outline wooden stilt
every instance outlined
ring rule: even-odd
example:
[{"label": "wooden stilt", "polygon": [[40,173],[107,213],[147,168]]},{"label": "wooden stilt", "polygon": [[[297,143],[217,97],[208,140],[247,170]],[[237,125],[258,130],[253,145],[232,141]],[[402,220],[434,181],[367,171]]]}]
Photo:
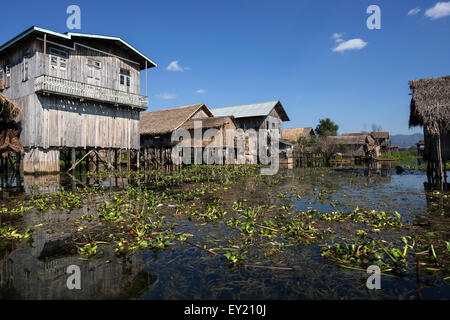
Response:
[{"label": "wooden stilt", "polygon": [[96,172],[99,173],[99,156],[97,148],[95,151],[96,157],[96,165],[95,163],[96,167]]},{"label": "wooden stilt", "polygon": [[147,164],[148,158],[148,150],[146,147],[144,150],[144,171],[147,171],[148,169],[148,162]]},{"label": "wooden stilt", "polygon": [[437,166],[436,170],[437,168],[436,174],[437,172],[437,177],[440,190],[443,191],[443,165],[442,161],[441,142],[440,135],[438,132],[437,139]]},{"label": "wooden stilt", "polygon": [[73,148],[71,150],[71,162],[72,168],[75,164],[76,160],[76,150],[77,149]]},{"label": "wooden stilt", "polygon": [[444,181],[446,185],[447,183],[447,171],[446,164],[447,160],[446,159],[443,161],[444,169]]},{"label": "wooden stilt", "polygon": [[136,154],[137,162],[136,160],[137,171],[141,170],[140,169],[140,150],[138,150],[137,149]]},{"label": "wooden stilt", "polygon": [[9,155],[5,158],[4,165],[5,171],[5,175],[7,183],[8,183],[8,159]]},{"label": "wooden stilt", "polygon": [[130,171],[131,169],[131,150],[127,150],[127,171]]},{"label": "wooden stilt", "polygon": [[108,152],[107,168],[109,171],[112,167],[112,149],[108,149],[107,154]]},{"label": "wooden stilt", "polygon": [[119,168],[120,173],[122,169],[121,163],[122,165],[122,151],[120,148],[119,153],[119,162],[118,164]]}]

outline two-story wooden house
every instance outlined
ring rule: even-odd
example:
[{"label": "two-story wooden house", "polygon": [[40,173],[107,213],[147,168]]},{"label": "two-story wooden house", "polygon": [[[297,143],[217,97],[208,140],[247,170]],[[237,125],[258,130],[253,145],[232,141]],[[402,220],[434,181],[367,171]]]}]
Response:
[{"label": "two-story wooden house", "polygon": [[25,149],[24,172],[59,171],[60,150],[64,149],[129,150],[137,150],[140,146],[140,113],[148,108],[148,97],[141,94],[141,72],[157,65],[121,38],[114,37],[74,33],[60,33],[36,27],[32,27],[6,43],[0,46],[0,92],[18,104],[23,111],[20,119],[23,130],[20,139]]}]

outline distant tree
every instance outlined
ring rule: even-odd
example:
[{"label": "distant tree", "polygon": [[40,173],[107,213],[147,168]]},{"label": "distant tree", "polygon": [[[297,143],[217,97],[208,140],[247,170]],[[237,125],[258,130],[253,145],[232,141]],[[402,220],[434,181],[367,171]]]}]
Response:
[{"label": "distant tree", "polygon": [[339,126],[333,122],[330,118],[325,118],[327,119],[321,119],[315,130],[316,134],[320,137],[332,136],[336,136],[339,128]]},{"label": "distant tree", "polygon": [[372,132],[381,132],[382,130],[382,129],[381,125],[378,125],[374,123],[372,125]]}]

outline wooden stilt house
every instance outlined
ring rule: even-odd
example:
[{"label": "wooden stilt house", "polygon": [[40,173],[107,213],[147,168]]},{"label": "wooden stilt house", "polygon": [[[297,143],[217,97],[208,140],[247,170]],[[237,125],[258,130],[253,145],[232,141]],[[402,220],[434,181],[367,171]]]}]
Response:
[{"label": "wooden stilt house", "polygon": [[71,154],[71,161],[75,162],[77,154],[91,150],[99,151],[138,150],[140,146],[139,133],[140,113],[148,108],[148,97],[141,94],[141,72],[157,65],[122,39],[114,37],[74,33],[60,33],[36,27],[32,27],[0,46],[0,92],[19,105],[22,110],[20,120],[22,127],[21,141],[25,149],[24,164],[24,172],[48,172],[60,170],[59,161],[68,150]]}]

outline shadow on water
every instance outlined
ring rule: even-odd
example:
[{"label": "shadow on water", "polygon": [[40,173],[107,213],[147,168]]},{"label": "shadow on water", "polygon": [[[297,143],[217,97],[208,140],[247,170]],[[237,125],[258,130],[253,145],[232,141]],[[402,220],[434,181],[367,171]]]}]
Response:
[{"label": "shadow on water", "polygon": [[[83,262],[71,246],[77,241],[70,231],[76,219],[89,213],[103,198],[138,182],[126,177],[108,176],[95,177],[81,173],[74,175],[24,176],[22,186],[4,186],[0,198],[0,208],[11,201],[24,199],[37,192],[52,193],[63,187],[68,190],[99,185],[105,187],[104,194],[64,216],[53,210],[45,213],[29,211],[18,224],[23,226],[42,222],[46,227],[37,229],[31,242],[23,242],[17,245],[7,242],[0,247],[0,298],[6,299],[253,299],[385,299],[450,298],[450,288],[436,273],[424,273],[419,283],[413,266],[401,277],[389,275],[382,277],[382,290],[367,290],[366,284],[367,272],[339,268],[336,263],[324,259],[321,255],[321,244],[294,243],[278,249],[278,239],[250,248],[248,254],[252,260],[240,267],[230,267],[222,255],[215,255],[185,243],[176,242],[172,247],[160,251],[142,250],[125,259],[116,256],[112,247],[104,245],[102,255]],[[396,211],[402,215],[403,222],[412,226],[426,222],[421,227],[448,235],[449,202],[443,196],[425,188],[426,175],[421,171],[409,170],[399,173],[393,164],[379,165],[373,167],[300,169],[283,170],[273,178],[277,183],[260,183],[251,179],[245,179],[214,197],[231,206],[234,201],[243,201],[253,205],[279,206],[290,202],[295,210],[304,211],[313,208],[318,211],[351,210],[355,208]],[[207,248],[237,245],[238,232],[231,232],[223,221],[208,223],[193,221],[177,213],[176,208],[164,205],[160,210],[170,221],[178,224],[177,231],[194,235],[195,242]],[[80,265],[82,290],[68,290],[66,269],[70,265]],[[347,225],[340,225],[337,232],[347,233],[353,231]],[[203,198],[202,202],[209,203],[212,198]],[[398,237],[397,231],[386,237]]]}]

